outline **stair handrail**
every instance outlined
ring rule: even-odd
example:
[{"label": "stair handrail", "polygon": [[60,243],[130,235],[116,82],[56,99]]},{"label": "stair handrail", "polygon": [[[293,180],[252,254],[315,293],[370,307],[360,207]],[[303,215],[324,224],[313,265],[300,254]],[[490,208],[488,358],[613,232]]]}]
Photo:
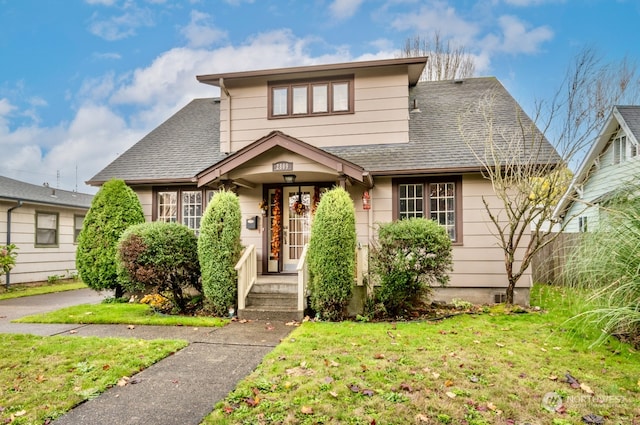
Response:
[{"label": "stair handrail", "polygon": [[238,311],[246,308],[246,299],[253,285],[257,280],[257,262],[256,247],[252,244],[245,248],[241,257],[234,268],[237,272],[238,306]]},{"label": "stair handrail", "polygon": [[298,293],[297,307],[298,311],[304,311],[306,308],[306,294],[309,276],[307,257],[308,245],[309,244],[305,244],[296,268],[298,276],[298,288],[297,295]]}]

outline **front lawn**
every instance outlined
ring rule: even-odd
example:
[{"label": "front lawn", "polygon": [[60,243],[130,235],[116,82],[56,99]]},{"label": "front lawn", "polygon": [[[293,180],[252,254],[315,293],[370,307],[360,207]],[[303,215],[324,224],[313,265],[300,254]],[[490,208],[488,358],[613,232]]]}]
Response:
[{"label": "front lawn", "polygon": [[87,288],[87,286],[81,281],[66,281],[66,282],[50,284],[48,283],[44,283],[40,285],[28,285],[20,284],[11,286],[8,290],[4,285],[0,287],[0,300],[16,298],[58,292]]},{"label": "front lawn", "polygon": [[574,309],[571,294],[555,288],[536,287],[531,304],[541,306],[549,311],[508,314],[500,311],[475,315],[462,315],[436,322],[368,323],[304,323],[268,355],[255,372],[242,382],[205,420],[204,424],[317,424],[483,424],[581,424],[585,415],[593,415],[590,420],[606,419],[606,424],[628,424],[640,421],[640,354],[629,346],[613,340],[592,349],[588,346],[597,336],[597,331],[574,330],[566,320]]},{"label": "front lawn", "polygon": [[90,337],[86,338],[68,337],[41,337],[29,335],[0,334],[0,422],[15,424],[42,424],[61,415],[83,401],[97,396],[111,386],[127,384],[123,377],[129,377],[187,345],[187,341],[175,340],[143,340]]},{"label": "front lawn", "polygon": [[76,324],[120,324],[143,325],[182,326],[201,327],[218,327],[226,325],[229,320],[215,317],[166,315],[154,312],[149,305],[133,303],[103,303],[101,304],[86,304],[68,307],[51,312],[26,316],[12,321],[23,323],[53,323]]}]

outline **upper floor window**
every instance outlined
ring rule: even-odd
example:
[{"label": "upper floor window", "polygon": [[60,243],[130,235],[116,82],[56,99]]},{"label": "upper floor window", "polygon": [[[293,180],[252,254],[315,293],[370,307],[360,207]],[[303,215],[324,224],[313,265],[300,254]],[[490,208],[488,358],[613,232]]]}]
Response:
[{"label": "upper floor window", "polygon": [[58,245],[58,213],[36,212],[36,232],[35,245],[45,246],[49,245],[53,246]]},{"label": "upper floor window", "polygon": [[619,164],[631,158],[637,157],[639,155],[639,151],[637,146],[623,134],[619,134],[612,142],[613,157],[612,164]]},{"label": "upper floor window", "polygon": [[269,82],[269,119],[276,118],[353,113],[354,109],[353,89],[353,75],[328,79],[300,80],[285,82]]},{"label": "upper floor window", "polygon": [[461,243],[461,182],[459,178],[439,179],[430,179],[394,182],[394,217],[400,219],[425,217],[435,221],[444,227],[453,242]]}]

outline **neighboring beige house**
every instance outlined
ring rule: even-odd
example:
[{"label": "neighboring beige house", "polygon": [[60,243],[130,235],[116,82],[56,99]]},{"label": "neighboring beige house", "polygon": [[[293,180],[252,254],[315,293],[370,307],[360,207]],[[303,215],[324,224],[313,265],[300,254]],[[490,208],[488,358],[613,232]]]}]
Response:
[{"label": "neighboring beige house", "polygon": [[56,189],[46,186],[39,186],[0,176],[0,245],[15,244],[18,248],[17,264],[10,273],[2,277],[4,285],[42,281],[47,281],[49,277],[58,276],[65,278],[72,276],[75,272],[76,239],[82,227],[82,221],[90,206],[93,195]]},{"label": "neighboring beige house", "polygon": [[[433,218],[446,228],[453,242],[454,267],[449,287],[437,290],[436,299],[460,298],[474,302],[492,303],[507,286],[502,250],[498,247],[481,198],[495,199],[491,183],[482,176],[483,167],[468,145],[484,149],[485,137],[462,140],[458,123],[463,114],[479,126],[486,124],[473,106],[491,96],[496,126],[513,130],[531,122],[497,79],[491,77],[439,82],[418,82],[428,58],[420,57],[216,74],[197,76],[198,81],[220,88],[220,98],[195,99],[87,182],[97,186],[112,178],[123,178],[138,194],[148,220],[180,221],[197,231],[203,211],[214,190],[222,186],[233,188],[239,194],[243,218],[242,242],[249,248],[246,256],[259,277],[247,299],[240,294],[239,309],[260,308],[263,282],[287,282],[287,275],[298,273],[299,281],[304,284],[303,249],[308,240],[314,205],[326,189],[339,184],[352,195],[356,210],[358,242],[358,285],[366,278],[367,247],[375,234],[375,224],[413,216]],[[516,302],[528,303],[530,278],[524,275],[517,290]],[[554,149],[545,141],[546,160],[558,157]],[[253,272],[240,270],[240,293],[245,292],[244,276]],[[292,298],[297,293],[299,314],[303,292],[294,288]]]}]

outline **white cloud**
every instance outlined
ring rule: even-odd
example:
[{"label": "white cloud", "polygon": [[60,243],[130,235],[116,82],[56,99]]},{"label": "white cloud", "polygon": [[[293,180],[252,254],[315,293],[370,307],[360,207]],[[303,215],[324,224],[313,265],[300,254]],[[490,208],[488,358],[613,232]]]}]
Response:
[{"label": "white cloud", "polygon": [[117,0],[85,0],[86,3],[91,5],[95,5],[112,6],[116,3]]},{"label": "white cloud", "polygon": [[0,119],[1,119],[15,109],[15,105],[14,107],[7,98],[3,98],[1,99],[0,100]]},{"label": "white cloud", "polygon": [[564,0],[504,0],[505,3],[513,6],[524,7],[536,6],[541,5],[547,3],[555,3],[564,2]]},{"label": "white cloud", "polygon": [[552,39],[554,34],[552,30],[546,26],[541,26],[529,29],[525,22],[514,16],[504,15],[497,20],[502,31],[502,37],[490,39],[495,49],[501,51],[509,53],[524,53],[531,54],[539,51],[541,44]]},{"label": "white cloud", "polygon": [[227,32],[216,28],[210,23],[211,19],[210,15],[199,11],[193,10],[191,13],[191,19],[188,25],[182,28],[180,32],[186,37],[189,46],[197,48],[210,46],[218,41],[226,39],[227,35]]},{"label": "white cloud", "polygon": [[333,18],[341,20],[349,18],[355,14],[363,2],[363,0],[334,0],[329,7],[330,12]]},{"label": "white cloud", "polygon": [[91,56],[95,59],[102,60],[118,60],[122,58],[122,57],[119,53],[111,52],[100,53],[98,52],[94,52]]},{"label": "white cloud", "polygon": [[104,19],[96,12],[92,17],[89,26],[89,31],[95,35],[109,41],[113,41],[123,39],[135,35],[137,28],[148,26],[153,26],[154,22],[152,13],[149,9],[136,7],[134,3],[126,3],[122,14]]}]

